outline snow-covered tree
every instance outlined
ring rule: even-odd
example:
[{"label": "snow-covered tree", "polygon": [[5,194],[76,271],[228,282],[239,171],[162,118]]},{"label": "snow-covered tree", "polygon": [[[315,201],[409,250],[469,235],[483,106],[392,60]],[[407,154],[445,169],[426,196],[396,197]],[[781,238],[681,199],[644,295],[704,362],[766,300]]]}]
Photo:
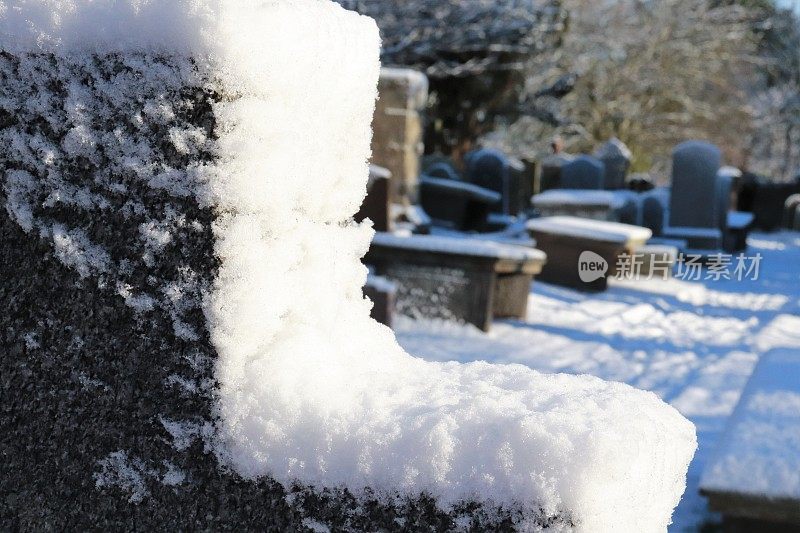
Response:
[{"label": "snow-covered tree", "polygon": [[537,105],[535,96],[521,94],[533,58],[551,55],[559,45],[565,19],[560,0],[338,0],[346,7],[373,17],[378,23],[383,41],[382,62],[390,66],[407,66],[421,70],[429,77],[431,93],[429,113],[431,123],[426,136],[426,150],[457,155],[479,136],[493,130],[497,123],[512,122],[522,115],[534,115],[545,121],[553,121],[550,110]]},{"label": "snow-covered tree", "polygon": [[524,150],[542,153],[553,133],[561,133],[567,140],[568,148],[575,151],[589,151],[612,136],[620,138],[633,150],[635,170],[665,169],[672,146],[687,138],[706,138],[723,146],[731,158],[743,152],[751,127],[751,110],[747,102],[752,70],[758,61],[752,27],[756,11],[737,5],[713,5],[706,0],[661,0],[657,2],[626,0],[599,2],[595,0],[564,0],[569,14],[569,25],[561,47],[529,74],[529,91],[539,91],[551,81],[574,75],[574,87],[561,99],[560,122],[556,128],[532,119],[521,120],[507,131],[502,142],[516,151]]}]

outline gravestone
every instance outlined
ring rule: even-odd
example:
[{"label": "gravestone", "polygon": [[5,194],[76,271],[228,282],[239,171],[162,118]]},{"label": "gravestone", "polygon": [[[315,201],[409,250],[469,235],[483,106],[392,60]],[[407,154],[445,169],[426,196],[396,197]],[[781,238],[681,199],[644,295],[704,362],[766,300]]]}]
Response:
[{"label": "gravestone", "polygon": [[657,188],[642,194],[641,205],[641,216],[640,225],[648,228],[652,230],[654,236],[660,237],[663,233],[664,228],[667,224],[667,217],[669,205],[670,193],[669,188]]},{"label": "gravestone", "polygon": [[423,175],[420,181],[420,203],[426,214],[430,217],[433,224],[460,231],[481,231],[485,227],[489,213],[501,202],[501,196],[496,192],[468,183],[458,180],[435,178]]},{"label": "gravestone", "polygon": [[561,174],[563,166],[573,160],[574,156],[567,154],[552,154],[542,159],[540,166],[538,187],[536,193],[544,192],[548,190],[561,188]]},{"label": "gravestone", "polygon": [[369,275],[363,290],[365,296],[374,304],[369,315],[376,321],[390,328],[393,326],[397,288],[396,284],[383,277],[374,275]]},{"label": "gravestone", "polygon": [[670,225],[674,227],[690,227],[713,228],[718,227],[719,221],[717,195],[717,175],[721,166],[722,156],[720,149],[709,143],[701,141],[688,141],[679,145],[673,152],[672,178],[670,208]]},{"label": "gravestone", "polygon": [[731,206],[735,204],[734,195],[735,180],[742,175],[738,170],[731,167],[723,167],[717,175],[717,213],[719,227],[722,233],[722,249],[728,253],[732,253],[745,250],[748,232],[753,219],[752,214],[733,211]]},{"label": "gravestone", "polygon": [[721,215],[719,211],[721,205],[718,173],[721,167],[722,157],[721,151],[711,143],[700,141],[686,141],[675,148],[673,152],[672,179],[669,213],[669,226],[664,232],[667,237],[687,240],[689,248],[706,249],[719,249],[722,245]]},{"label": "gravestone", "polygon": [[787,198],[784,209],[783,227],[792,230],[800,230],[800,194],[796,194]]},{"label": "gravestone", "polygon": [[604,188],[608,190],[625,189],[625,182],[627,174],[631,164],[632,154],[628,147],[621,141],[617,138],[613,138],[603,144],[595,151],[594,156],[600,160],[603,164],[605,169],[604,180]]},{"label": "gravestone", "polygon": [[635,213],[634,193],[627,191],[582,190],[567,189],[552,189],[536,195],[532,199],[532,204],[540,216],[572,216],[583,218],[630,223],[636,223],[630,219]]},{"label": "gravestone", "polygon": [[594,157],[586,155],[579,155],[569,162],[564,164],[561,170],[561,188],[566,189],[585,189],[594,190],[603,188],[605,172],[605,168],[602,162]]},{"label": "gravestone", "polygon": [[[622,256],[629,258],[652,236],[652,232],[646,228],[613,222],[579,218],[570,216],[554,216],[530,219],[526,224],[526,229],[535,240],[539,248],[547,254],[548,260],[538,277],[544,281],[577,289],[582,291],[597,292],[606,290],[609,277],[615,276]],[[601,269],[587,272],[583,267],[589,263],[597,266]]]},{"label": "gravestone", "polygon": [[396,312],[415,318],[430,318],[469,323],[485,331],[490,329],[494,318],[510,317],[521,319],[526,316],[529,293],[534,276],[539,273],[546,261],[546,256],[540,250],[483,240],[437,236],[416,235],[405,237],[378,232],[374,237],[369,251],[365,257],[365,262],[375,269],[376,273],[397,284]]},{"label": "gravestone", "polygon": [[[468,516],[471,511],[444,511],[422,494],[397,505],[372,499],[361,505],[357,495],[335,485],[325,492],[301,481],[281,483],[273,474],[236,469],[231,406],[222,404],[232,367],[222,370],[237,348],[224,339],[262,344],[268,331],[297,340],[287,327],[291,320],[271,313],[317,318],[311,328],[333,335],[345,326],[337,315],[334,326],[312,309],[327,306],[324,285],[345,284],[366,313],[358,276],[348,280],[347,269],[363,270],[354,251],[347,267],[340,248],[354,236],[346,223],[363,195],[377,70],[378,31],[373,24],[327,2],[286,1],[243,10],[228,2],[208,6],[210,18],[174,1],[92,3],[80,0],[64,5],[7,1],[0,13],[0,180],[1,304],[3,308],[0,368],[2,474],[0,478],[0,525],[10,531],[65,530],[232,530],[303,531],[317,528],[391,530],[400,518],[413,527],[429,528]],[[312,276],[299,258],[315,256],[322,267]],[[307,287],[285,300],[278,287]],[[224,20],[236,29],[233,40],[217,23]],[[249,326],[246,309],[265,311]],[[245,373],[269,379],[254,363]],[[352,311],[342,297],[338,299],[345,316]],[[239,373],[236,389],[250,379]],[[235,308],[232,322],[220,315]]]},{"label": "gravestone", "polygon": [[483,148],[469,154],[466,173],[468,181],[480,187],[494,191],[501,195],[501,201],[496,209],[503,214],[510,214],[511,208],[511,179],[508,158],[501,152],[495,149]]},{"label": "gravestone", "polygon": [[[399,347],[391,331],[372,320],[362,290],[368,273],[360,259],[370,243],[371,228],[351,221],[364,196],[379,65],[379,32],[373,21],[321,0],[283,0],[274,2],[141,0],[45,2],[5,0],[0,13],[0,236],[2,240],[0,408],[0,525],[9,531],[86,530],[431,531],[467,524],[477,530],[570,528],[576,523],[591,531],[638,525],[655,530],[667,525],[696,445],[694,426],[653,395],[590,377],[543,375],[519,365],[436,363],[412,357]],[[565,411],[584,422],[564,425]]]},{"label": "gravestone", "polygon": [[453,180],[454,181],[460,181],[460,176],[450,163],[441,161],[432,164],[425,170],[424,174],[436,178]]},{"label": "gravestone", "polygon": [[755,184],[752,199],[752,209],[755,219],[754,225],[760,229],[767,231],[773,231],[779,228],[781,224],[783,207],[787,199],[794,194],[800,193],[800,182],[776,183],[761,180]]},{"label": "gravestone", "polygon": [[387,168],[392,174],[392,185],[390,189],[390,199],[391,203],[408,204],[417,203],[417,183],[420,172],[421,157],[423,152],[423,135],[424,131],[423,116],[428,96],[428,79],[423,73],[411,69],[397,68],[382,68],[379,81],[379,97],[376,106],[373,124],[372,163]]}]

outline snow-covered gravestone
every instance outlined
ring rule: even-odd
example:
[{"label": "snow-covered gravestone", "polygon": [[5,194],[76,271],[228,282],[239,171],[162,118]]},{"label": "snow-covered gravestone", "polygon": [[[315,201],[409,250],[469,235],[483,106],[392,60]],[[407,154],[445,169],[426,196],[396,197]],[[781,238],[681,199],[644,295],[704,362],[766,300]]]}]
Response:
[{"label": "snow-covered gravestone", "polygon": [[566,189],[586,189],[593,190],[602,189],[605,177],[605,168],[602,162],[593,156],[581,155],[563,165],[561,169],[561,188]]},{"label": "snow-covered gravestone", "polygon": [[389,330],[372,321],[361,289],[367,274],[359,259],[368,247],[371,229],[350,221],[364,196],[377,77],[379,38],[374,23],[326,1],[152,0],[55,2],[11,0],[0,11],[0,147],[2,263],[2,462],[0,517],[15,528],[222,528],[328,526],[361,530],[516,526],[597,531],[661,531],[680,497],[695,444],[694,427],[653,395],[593,378],[540,374],[521,366],[428,363],[403,353]]}]

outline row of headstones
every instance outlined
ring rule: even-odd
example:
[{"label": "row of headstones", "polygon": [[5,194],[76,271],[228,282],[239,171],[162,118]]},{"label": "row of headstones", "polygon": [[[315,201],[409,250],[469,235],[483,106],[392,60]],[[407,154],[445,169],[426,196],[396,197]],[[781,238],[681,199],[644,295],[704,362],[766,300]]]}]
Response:
[{"label": "row of headstones", "polygon": [[624,143],[615,137],[600,146],[593,155],[582,154],[576,156],[568,154],[555,154],[542,160],[540,184],[540,191],[552,189],[607,190],[618,190],[627,188],[626,179],[632,162],[632,153]]},{"label": "row of headstones", "polygon": [[532,191],[531,174],[525,164],[514,158],[509,157],[499,150],[488,148],[480,148],[469,153],[464,157],[465,167],[463,174],[459,173],[450,162],[442,159],[432,161],[425,168],[419,182],[420,202],[426,213],[437,223],[462,231],[488,231],[502,228],[513,218],[526,210]]},{"label": "row of headstones", "polygon": [[[673,186],[687,176],[689,183],[679,185],[677,198],[688,198],[678,206],[679,213],[672,225],[696,225],[682,221],[685,215],[691,222],[696,204],[690,199],[698,195],[707,200],[717,179],[716,175],[718,171],[729,176],[717,184],[721,190],[715,192],[720,204],[727,203],[728,194],[733,194],[738,211],[754,213],[753,226],[768,232],[788,223],[784,220],[782,225],[781,215],[784,204],[789,196],[800,193],[800,174],[792,182],[775,183],[753,175],[743,179],[739,172],[721,165],[721,153],[715,145],[695,141],[688,141],[676,147],[673,156]],[[600,190],[630,190],[645,192],[654,189],[651,182],[638,183],[635,179],[626,178],[630,164],[630,150],[617,139],[612,139],[600,147],[593,156],[581,155],[556,154],[544,159],[541,167],[540,191],[555,189]],[[652,199],[642,201],[643,207],[651,204],[651,213],[642,213],[643,219],[660,218],[656,212],[659,204],[668,205],[670,196],[666,191],[656,189],[652,194]],[[706,202],[697,213],[698,217],[713,218]],[[661,223],[657,222],[651,229],[659,232]],[[725,179],[731,180],[729,193],[722,192],[728,187]],[[724,212],[717,210],[717,219],[721,218]],[[693,184],[694,176],[698,176],[699,183]],[[700,225],[708,226],[707,220]]]},{"label": "row of headstones", "polygon": [[[655,236],[668,238],[683,248],[740,250],[745,246],[746,233],[753,219],[752,214],[732,212],[735,183],[741,176],[741,172],[731,167],[722,166],[722,151],[712,144],[701,141],[686,141],[673,150],[672,185],[641,192],[629,190],[596,191],[604,175],[604,164],[587,156],[579,156],[561,168],[561,190],[551,189],[536,197],[533,203],[542,214],[573,212],[578,216],[606,219],[650,228]],[[594,206],[590,211],[586,206],[590,204]]]},{"label": "row of headstones", "polygon": [[755,175],[745,175],[737,191],[737,210],[751,212],[754,216],[754,226],[765,231],[772,231],[787,225],[783,215],[789,198],[796,194],[800,194],[800,175],[795,176],[794,181],[782,182],[771,182]]},{"label": "row of headstones", "polygon": [[[425,169],[423,176],[458,181],[464,181],[496,193],[500,195],[500,201],[491,207],[491,211],[507,215],[516,215],[524,210],[533,191],[524,185],[532,185],[531,180],[526,180],[527,174],[525,165],[519,160],[509,157],[499,150],[488,148],[482,148],[465,155],[465,172],[463,178],[450,163],[442,161],[435,162]],[[631,163],[631,152],[619,139],[613,138],[599,147],[594,156],[582,155],[576,157],[564,156],[566,162],[559,170],[558,187],[568,189],[597,189],[616,190],[626,188],[626,179]],[[420,187],[424,196],[426,185],[423,180]],[[543,175],[550,169],[543,162]]]}]

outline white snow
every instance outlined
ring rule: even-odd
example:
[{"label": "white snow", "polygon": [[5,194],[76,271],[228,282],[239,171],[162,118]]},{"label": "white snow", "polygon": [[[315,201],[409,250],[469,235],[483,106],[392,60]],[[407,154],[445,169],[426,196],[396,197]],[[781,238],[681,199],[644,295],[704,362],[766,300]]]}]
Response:
[{"label": "white snow", "polygon": [[[702,524],[719,519],[708,511],[704,500],[698,493],[700,477],[721,438],[721,434],[760,355],[773,348],[788,348],[800,353],[800,233],[787,232],[774,234],[755,234],[749,241],[748,255],[763,254],[762,269],[759,279],[733,280],[610,280],[610,289],[603,294],[589,295],[535,281],[530,295],[528,316],[525,321],[497,321],[488,335],[473,327],[437,321],[416,321],[401,317],[394,322],[399,342],[408,352],[432,361],[482,361],[523,364],[540,371],[588,374],[625,383],[654,392],[697,425],[699,448],[689,471],[688,486],[669,531],[698,531]],[[789,465],[798,458],[798,447],[788,454],[786,447],[774,460]],[[796,469],[782,474],[789,477]]]},{"label": "white snow", "polygon": [[652,236],[652,231],[647,228],[626,224],[567,216],[554,216],[531,219],[526,223],[527,230],[537,232],[618,243],[643,243]]},{"label": "white snow", "polygon": [[593,190],[552,189],[533,196],[532,201],[533,206],[548,207],[552,206],[567,205],[589,206],[593,205],[606,206],[610,208],[618,208],[623,207],[627,199],[624,195],[617,194],[611,191]]},{"label": "white snow", "polygon": [[[428,492],[444,508],[466,499],[507,507],[522,505],[530,514],[567,515],[580,531],[663,531],[684,489],[686,469],[696,447],[694,426],[653,394],[588,376],[546,375],[521,365],[428,362],[408,355],[397,344],[392,332],[369,319],[370,303],[361,295],[367,272],[359,260],[369,245],[373,230],[350,220],[364,198],[379,61],[379,36],[375,23],[323,0],[17,1],[0,8],[0,41],[7,50],[70,54],[141,51],[191,58],[201,76],[211,77],[226,95],[214,108],[217,121],[216,162],[178,171],[167,169],[154,183],[148,161],[151,147],[133,141],[121,126],[114,134],[123,148],[114,158],[121,169],[147,177],[153,187],[166,187],[165,195],[193,193],[220,214],[214,229],[221,268],[213,291],[205,300],[209,332],[219,355],[216,368],[220,419],[218,456],[246,478],[268,475],[289,486],[296,481],[320,487],[345,486],[358,495],[367,486],[381,497]],[[82,235],[52,228],[61,259],[84,275],[96,275],[109,260]],[[156,474],[122,451],[103,461],[97,483],[120,485],[141,501],[144,478]],[[161,288],[177,334],[189,340],[198,336],[179,319],[188,292],[180,285]],[[70,89],[68,114],[91,119],[78,87]],[[77,131],[63,149],[93,151],[91,137]],[[206,139],[188,135],[173,136],[172,144],[185,153]],[[177,73],[149,69],[148,74],[175,85]],[[143,109],[142,113],[170,114],[168,102]],[[26,221],[25,206],[9,205],[19,221]],[[178,376],[169,376],[176,386],[197,387]],[[179,483],[179,475],[168,470],[164,482]],[[112,84],[104,88],[111,99],[119,96]]]},{"label": "white snow", "polygon": [[444,236],[424,235],[399,235],[388,233],[377,233],[373,239],[373,243],[383,246],[400,248],[425,252],[495,258],[523,261],[533,260],[538,261],[544,261],[547,255],[541,251],[533,248],[511,244],[504,244],[492,241],[473,239],[467,239]]},{"label": "white snow", "polygon": [[53,239],[56,257],[66,265],[76,270],[81,277],[85,278],[93,274],[103,273],[108,271],[111,260],[106,250],[92,242],[82,229],[67,230],[62,224],[54,224],[50,230]]},{"label": "white snow", "polygon": [[761,495],[770,498],[789,498],[800,501],[800,350],[783,348],[766,353],[759,362],[743,393],[739,404],[730,419],[717,451],[704,473],[700,486],[707,490],[738,494]]},{"label": "white snow", "polygon": [[521,366],[429,363],[406,355],[396,344],[392,333],[367,318],[369,305],[360,294],[367,272],[357,259],[366,251],[372,231],[346,222],[361,202],[368,173],[369,131],[378,74],[377,32],[372,22],[308,1],[319,13],[312,18],[276,7],[273,42],[293,42],[293,47],[276,47],[267,58],[272,76],[263,86],[272,98],[233,104],[223,111],[221,153],[228,157],[224,183],[213,183],[219,203],[234,212],[217,226],[221,272],[208,311],[212,336],[219,352],[220,409],[229,462],[246,477],[270,474],[286,484],[296,480],[317,486],[344,485],[357,492],[369,486],[381,494],[430,492],[444,507],[463,499],[541,507],[547,514],[568,513],[585,532],[617,529],[663,530],[683,489],[683,474],[695,447],[693,426],[650,394],[592,378],[543,375]]}]

